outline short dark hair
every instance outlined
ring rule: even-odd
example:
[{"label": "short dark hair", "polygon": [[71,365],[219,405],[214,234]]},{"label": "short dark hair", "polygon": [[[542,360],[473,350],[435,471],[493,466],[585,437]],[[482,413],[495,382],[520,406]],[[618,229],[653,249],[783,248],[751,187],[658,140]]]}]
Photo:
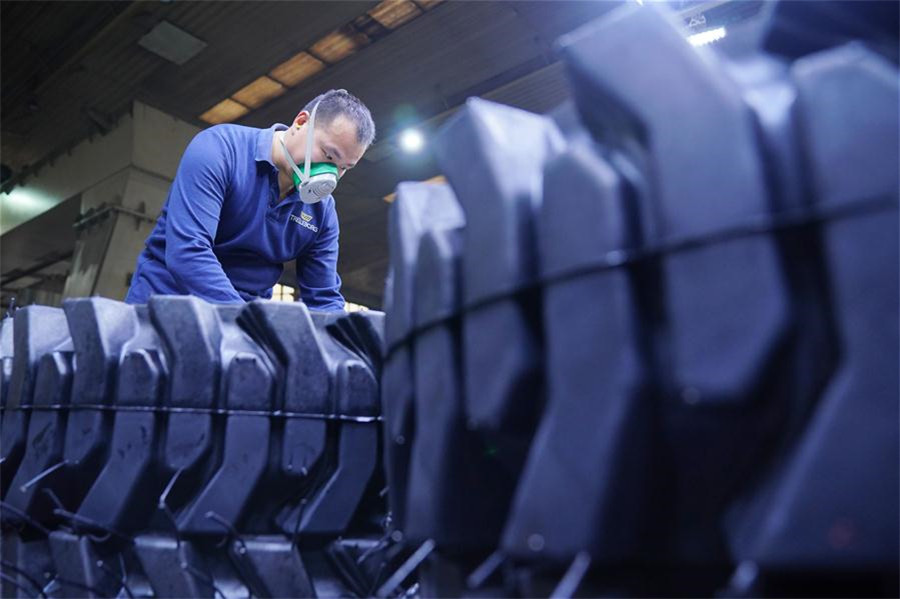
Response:
[{"label": "short dark hair", "polygon": [[316,104],[319,103],[318,109],[316,113],[316,124],[330,124],[337,116],[342,115],[346,116],[355,124],[357,132],[357,141],[365,146],[369,146],[375,138],[375,125],[368,108],[355,96],[343,89],[332,89],[316,97],[305,106],[304,110],[311,113]]}]

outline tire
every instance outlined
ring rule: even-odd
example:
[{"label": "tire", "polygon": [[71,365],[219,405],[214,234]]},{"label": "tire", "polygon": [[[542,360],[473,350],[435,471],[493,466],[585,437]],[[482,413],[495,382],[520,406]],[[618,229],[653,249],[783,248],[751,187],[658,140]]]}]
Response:
[{"label": "tire", "polygon": [[367,596],[386,577],[397,550],[385,537],[384,477],[379,462],[381,439],[379,392],[383,315],[375,312],[337,316],[309,311],[300,303],[255,302],[242,306],[215,306],[193,298],[159,296],[143,307],[97,298],[66,300],[62,309],[37,306],[19,309],[0,329],[3,376],[3,597],[66,596],[246,597]]},{"label": "tire", "polygon": [[796,3],[769,8],[754,33],[761,42],[749,50],[738,41],[720,53],[692,47],[669,15],[650,6],[625,6],[559,40],[575,100],[551,118],[471,98],[435,139],[437,158],[449,184],[401,184],[390,214],[391,270],[386,291],[386,356],[382,391],[391,508],[409,543],[431,549],[421,561],[421,587],[438,596],[472,593],[532,596],[729,594],[753,596],[803,593],[897,595],[898,548],[898,287],[898,81],[892,34],[869,13],[886,7],[822,3],[809,7],[808,20],[829,34],[788,45],[785,31],[797,31]]}]

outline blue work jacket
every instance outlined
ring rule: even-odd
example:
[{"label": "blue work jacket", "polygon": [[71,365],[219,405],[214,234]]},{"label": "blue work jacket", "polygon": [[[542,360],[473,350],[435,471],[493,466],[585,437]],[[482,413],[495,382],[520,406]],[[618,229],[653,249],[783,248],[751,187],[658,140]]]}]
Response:
[{"label": "blue work jacket", "polygon": [[297,283],[301,298],[310,308],[318,310],[338,310],[344,307],[337,270],[339,226],[333,196],[313,205],[302,204],[296,189],[279,202],[278,171],[272,160],[273,132],[288,128],[280,124],[264,129],[225,124],[211,127],[196,135],[185,151],[158,221],[138,259],[126,302],[143,304],[154,294],[190,294],[215,303],[236,303],[260,298],[268,299],[283,270],[283,263],[296,259]]}]

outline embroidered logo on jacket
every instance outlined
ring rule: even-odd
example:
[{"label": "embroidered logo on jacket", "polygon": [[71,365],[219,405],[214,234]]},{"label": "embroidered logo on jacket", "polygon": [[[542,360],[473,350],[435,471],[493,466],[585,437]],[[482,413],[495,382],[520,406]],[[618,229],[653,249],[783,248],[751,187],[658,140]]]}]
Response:
[{"label": "embroidered logo on jacket", "polygon": [[290,215],[290,220],[305,228],[306,228],[315,233],[319,231],[318,227],[310,223],[312,216],[305,213],[301,213],[299,218],[293,214]]}]

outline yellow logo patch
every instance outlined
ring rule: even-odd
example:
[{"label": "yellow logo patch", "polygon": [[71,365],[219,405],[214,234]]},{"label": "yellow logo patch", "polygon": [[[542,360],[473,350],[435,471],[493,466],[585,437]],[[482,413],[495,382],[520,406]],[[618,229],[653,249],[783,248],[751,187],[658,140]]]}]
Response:
[{"label": "yellow logo patch", "polygon": [[312,218],[311,216],[304,213],[300,213],[302,218],[298,218],[294,213],[289,215],[290,220],[303,227],[315,233],[319,230],[317,226],[312,224],[309,222]]},{"label": "yellow logo patch", "polygon": [[312,215],[307,214],[305,213],[301,213],[300,215],[303,220],[307,222],[310,222],[312,219]]}]

